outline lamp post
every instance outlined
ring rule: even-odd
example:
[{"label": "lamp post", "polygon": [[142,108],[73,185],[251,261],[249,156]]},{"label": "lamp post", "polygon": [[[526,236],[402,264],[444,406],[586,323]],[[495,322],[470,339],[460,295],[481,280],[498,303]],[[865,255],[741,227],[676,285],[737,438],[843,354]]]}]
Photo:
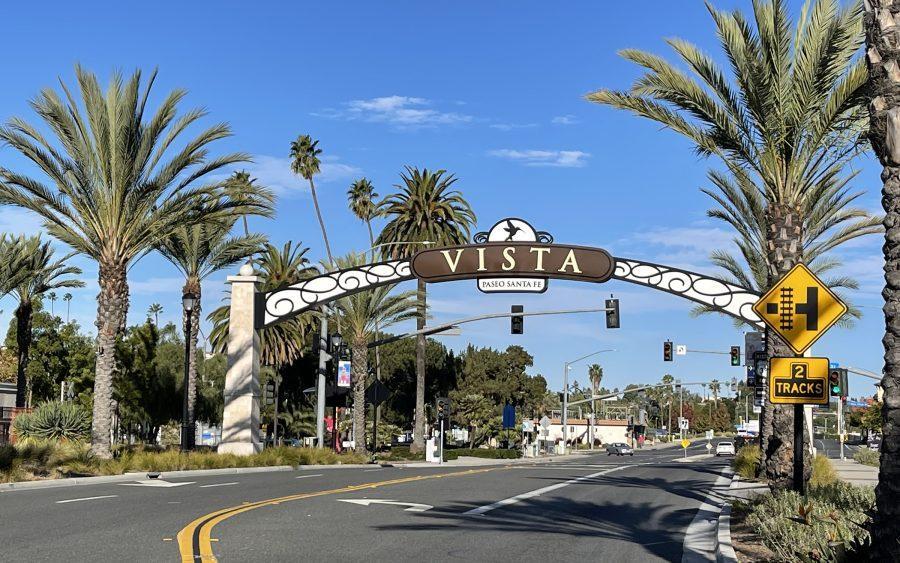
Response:
[{"label": "lamp post", "polygon": [[183,310],[185,314],[185,351],[183,392],[184,393],[181,434],[181,451],[184,452],[190,450],[193,444],[192,436],[193,434],[192,423],[189,419],[189,378],[191,351],[192,318],[197,299],[196,295],[190,292],[185,292],[182,297]]},{"label": "lamp post", "polygon": [[330,341],[333,358],[333,364],[335,371],[332,375],[334,379],[335,392],[334,397],[335,402],[333,408],[333,451],[338,452],[339,436],[337,413],[337,380],[336,376],[341,355],[341,347],[343,342],[341,333],[335,333],[330,336]]},{"label": "lamp post", "polygon": [[569,389],[568,380],[568,374],[570,369],[573,364],[604,352],[615,352],[615,349],[603,349],[591,353],[571,361],[564,362],[564,386],[563,409],[562,415],[563,433],[563,448],[564,454],[567,450],[568,430],[568,393]]}]

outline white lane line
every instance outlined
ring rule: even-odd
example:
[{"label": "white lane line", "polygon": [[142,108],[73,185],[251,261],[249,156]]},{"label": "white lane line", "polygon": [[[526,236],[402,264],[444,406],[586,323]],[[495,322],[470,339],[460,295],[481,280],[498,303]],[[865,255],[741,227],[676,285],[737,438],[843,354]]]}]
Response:
[{"label": "white lane line", "polygon": [[225,483],[217,483],[199,486],[199,488],[206,488],[217,487],[235,485],[240,484],[237,482],[227,482]]},{"label": "white lane line", "polygon": [[104,495],[102,496],[98,496],[78,498],[58,501],[56,501],[56,504],[60,504],[76,502],[92,500],[104,499],[109,498],[115,498],[119,495]]},{"label": "white lane line", "polygon": [[322,474],[305,474],[307,475],[303,475],[295,477],[295,479],[301,479],[305,478],[322,476]]},{"label": "white lane line", "polygon": [[683,546],[683,552],[682,563],[690,563],[712,561],[716,560],[716,548],[718,524],[718,517],[722,507],[722,493],[728,490],[731,478],[726,467],[718,477],[709,491],[704,494],[705,499],[699,507],[692,521],[685,531]]},{"label": "white lane line", "polygon": [[378,468],[380,469],[375,469],[363,470],[363,472],[374,472],[381,471],[384,469],[382,468]]},{"label": "white lane line", "polygon": [[521,501],[536,497],[549,492],[563,488],[567,486],[614,472],[625,468],[634,467],[631,465],[623,465],[559,483],[524,493],[467,511],[463,515],[472,516],[479,516],[496,509],[517,503]]}]

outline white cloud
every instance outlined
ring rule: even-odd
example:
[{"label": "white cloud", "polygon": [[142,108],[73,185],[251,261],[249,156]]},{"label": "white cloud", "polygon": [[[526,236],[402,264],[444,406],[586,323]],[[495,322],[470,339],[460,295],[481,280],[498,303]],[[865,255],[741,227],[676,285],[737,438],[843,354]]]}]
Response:
[{"label": "white cloud", "polygon": [[590,153],[574,150],[530,150],[498,149],[487,152],[491,156],[502,158],[521,163],[527,166],[577,167],[582,167],[586,164],[585,160],[590,157]]},{"label": "white cloud", "polygon": [[434,103],[427,98],[393,95],[366,99],[352,100],[344,104],[344,108],[339,110],[331,109],[312,114],[318,116],[336,119],[357,120],[386,123],[402,129],[411,129],[468,123],[474,120],[472,116],[455,112],[440,111],[431,107]]},{"label": "white cloud", "polygon": [[572,125],[576,124],[580,122],[574,115],[568,114],[567,115],[559,116],[554,117],[551,121],[552,124],[563,125]]},{"label": "white cloud", "polygon": [[522,129],[532,128],[537,127],[537,123],[527,123],[523,124],[509,123],[493,123],[488,127],[502,131],[508,131]]},{"label": "white cloud", "polygon": [[[252,177],[257,178],[257,183],[267,187],[281,195],[291,192],[306,192],[310,189],[308,182],[291,171],[291,160],[287,157],[277,157],[265,155],[255,155],[252,162],[245,167]],[[320,173],[313,178],[317,185],[336,181],[340,181],[359,176],[363,173],[358,167],[340,162],[337,157],[331,156],[322,159],[320,166]]]}]

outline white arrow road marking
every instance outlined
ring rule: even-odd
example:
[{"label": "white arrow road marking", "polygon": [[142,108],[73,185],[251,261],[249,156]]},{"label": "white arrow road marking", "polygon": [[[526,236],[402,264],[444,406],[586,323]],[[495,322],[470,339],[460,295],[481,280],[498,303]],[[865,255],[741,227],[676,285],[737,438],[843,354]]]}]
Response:
[{"label": "white arrow road marking", "polygon": [[141,480],[134,483],[123,483],[122,486],[129,486],[166,488],[177,487],[193,484],[196,482],[170,482],[158,479],[151,480]]},{"label": "white arrow road marking", "polygon": [[531,491],[505,499],[496,502],[469,510],[462,515],[471,516],[480,516],[498,508],[517,503],[521,501],[539,496],[545,493],[560,489],[572,484],[577,483],[626,468],[633,467],[633,465],[623,465],[609,469],[573,479]]},{"label": "white arrow road marking", "polygon": [[58,501],[56,501],[56,504],[60,504],[92,500],[111,498],[117,498],[119,495],[104,495],[102,496],[98,496],[78,498]]},{"label": "white arrow road marking", "polygon": [[203,485],[199,486],[199,488],[207,488],[225,486],[235,485],[240,484],[237,482],[227,482],[223,483],[218,483]]},{"label": "white arrow road marking", "polygon": [[409,507],[404,510],[406,511],[411,512],[423,512],[433,508],[432,505],[404,502],[400,502],[386,499],[382,500],[378,499],[337,499],[338,501],[356,504],[366,506],[373,504],[378,504],[402,506]]}]

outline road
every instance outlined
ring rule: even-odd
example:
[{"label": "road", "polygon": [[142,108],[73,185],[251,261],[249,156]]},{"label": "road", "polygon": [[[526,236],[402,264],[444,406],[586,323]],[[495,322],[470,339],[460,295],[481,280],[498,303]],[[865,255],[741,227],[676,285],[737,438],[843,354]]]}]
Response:
[{"label": "road", "polygon": [[[726,460],[704,459],[690,463],[673,463],[681,448],[638,452],[632,457],[588,455],[542,464],[469,467],[330,469],[194,477],[142,482],[124,482],[0,493],[0,559],[20,561],[280,561],[284,560],[365,561],[656,561],[709,560],[713,512],[698,511],[713,487],[727,485]],[[689,449],[689,455],[705,453],[700,444]]]}]

